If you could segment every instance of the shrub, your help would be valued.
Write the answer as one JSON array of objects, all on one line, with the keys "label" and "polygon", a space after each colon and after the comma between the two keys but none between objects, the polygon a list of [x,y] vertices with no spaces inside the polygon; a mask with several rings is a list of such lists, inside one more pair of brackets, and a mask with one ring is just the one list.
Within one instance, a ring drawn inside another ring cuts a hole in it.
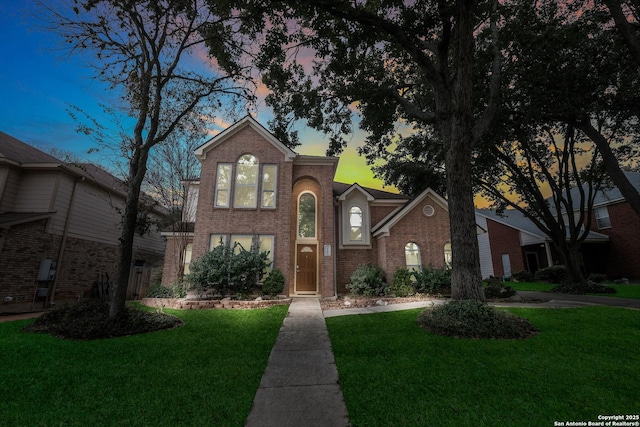
[{"label": "shrub", "polygon": [[604,274],[600,273],[591,273],[587,279],[591,282],[600,284],[608,281],[608,277]]},{"label": "shrub", "polygon": [[421,269],[412,273],[416,280],[415,285],[416,290],[421,293],[430,293],[442,291],[451,287],[451,270],[447,268],[434,268],[430,266],[429,267]]},{"label": "shrub", "polygon": [[372,266],[371,264],[360,264],[350,278],[350,283],[345,286],[353,295],[361,295],[368,296],[375,295],[382,296],[387,294],[387,285],[384,272],[381,268]]},{"label": "shrub", "polygon": [[153,284],[148,288],[145,296],[148,298],[185,298],[188,285],[184,281],[179,281],[171,286],[166,286],[159,284]]},{"label": "shrub", "polygon": [[557,265],[548,267],[538,270],[535,275],[535,279],[549,282],[554,283],[561,283],[567,280],[567,273],[565,267],[562,265]]},{"label": "shrub", "polygon": [[520,339],[535,335],[538,331],[527,319],[521,318],[504,311],[497,310],[490,306],[474,300],[454,300],[444,305],[425,310],[418,316],[418,323],[424,328],[436,334],[460,338],[493,339]]},{"label": "shrub", "polygon": [[501,298],[508,298],[516,294],[516,291],[510,286],[505,286],[500,282],[490,282],[484,290],[486,298],[492,299]]},{"label": "shrub", "polygon": [[563,283],[553,288],[548,292],[555,293],[577,294],[596,293],[616,293],[615,288],[592,282],[588,281],[585,283]]},{"label": "shrub", "polygon": [[399,268],[395,273],[391,285],[388,290],[388,294],[395,297],[405,297],[413,295],[415,293],[414,284],[412,277],[412,273],[408,269],[404,268]]},{"label": "shrub", "polygon": [[533,281],[534,277],[532,273],[525,270],[524,270],[514,273],[513,272],[512,278],[519,282],[529,282]]},{"label": "shrub", "polygon": [[263,295],[267,295],[272,298],[273,298],[282,293],[284,289],[285,278],[282,272],[278,269],[273,269],[264,281],[262,288]]},{"label": "shrub", "polygon": [[204,254],[190,264],[190,273],[185,278],[192,288],[201,292],[212,289],[219,294],[230,292],[248,296],[263,276],[265,268],[269,266],[268,251],[260,252],[257,236],[252,242],[250,250],[247,250],[237,243],[233,247],[228,243],[219,245],[212,250]]}]

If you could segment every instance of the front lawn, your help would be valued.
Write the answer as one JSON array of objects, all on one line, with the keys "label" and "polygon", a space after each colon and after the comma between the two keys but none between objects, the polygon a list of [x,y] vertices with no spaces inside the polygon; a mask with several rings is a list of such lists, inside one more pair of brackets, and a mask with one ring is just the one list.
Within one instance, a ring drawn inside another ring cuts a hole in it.
[{"label": "front lawn", "polygon": [[636,350],[640,339],[640,312],[633,310],[605,307],[587,307],[576,309],[509,309],[514,313],[530,319],[541,332],[534,337],[523,340],[480,340],[458,339],[434,335],[418,327],[416,318],[420,310],[328,318],[327,322],[345,399],[353,426],[551,426],[556,421],[596,421],[599,414],[638,414],[640,397],[640,353]]},{"label": "front lawn", "polygon": [[44,334],[24,333],[20,330],[32,320],[0,323],[0,358],[2,365],[0,376],[0,403],[1,425],[9,426],[242,426],[249,412],[270,353],[287,310],[288,306],[277,306],[267,309],[245,310],[219,310],[165,311],[183,318],[185,325],[176,329],[126,337],[91,341],[67,341]]},{"label": "front lawn", "polygon": [[[590,294],[592,295],[596,295],[612,297],[625,298],[640,299],[640,284],[614,284],[604,283],[604,285],[615,289],[617,293],[605,294]],[[504,282],[504,286],[510,286],[517,291],[528,291],[547,292],[558,285],[544,282]]]}]

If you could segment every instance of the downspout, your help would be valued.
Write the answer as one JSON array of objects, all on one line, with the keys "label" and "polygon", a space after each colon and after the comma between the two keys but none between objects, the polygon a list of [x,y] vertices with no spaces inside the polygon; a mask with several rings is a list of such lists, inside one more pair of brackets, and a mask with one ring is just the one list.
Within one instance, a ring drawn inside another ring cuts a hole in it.
[{"label": "downspout", "polygon": [[[56,272],[60,271],[63,259],[66,242],[71,221],[72,214],[72,210],[74,206],[76,189],[78,182],[77,178],[74,182],[71,194],[64,226],[62,238],[60,245],[58,256],[56,262]],[[49,305],[53,305],[55,292],[60,274],[56,273],[49,293]],[[86,179],[82,176],[81,181],[83,181]]]},{"label": "downspout", "polygon": [[544,244],[547,260],[547,266],[549,267],[553,266],[553,260],[550,247],[549,242],[545,241]]}]

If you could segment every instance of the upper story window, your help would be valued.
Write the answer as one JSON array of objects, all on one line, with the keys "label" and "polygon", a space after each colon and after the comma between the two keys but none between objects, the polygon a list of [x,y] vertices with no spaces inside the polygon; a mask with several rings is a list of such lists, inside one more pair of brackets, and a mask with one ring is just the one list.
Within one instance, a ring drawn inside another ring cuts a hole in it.
[{"label": "upper story window", "polygon": [[274,208],[276,205],[276,195],[277,173],[277,165],[264,165],[262,173],[262,191],[261,206],[267,208]]},{"label": "upper story window", "polygon": [[316,238],[316,197],[311,193],[304,193],[300,195],[298,202],[298,238]]},{"label": "upper story window", "polygon": [[216,186],[214,200],[214,205],[217,207],[229,207],[231,178],[232,164],[218,164],[217,172],[216,177]]},{"label": "upper story window", "polygon": [[234,207],[255,208],[257,204],[258,172],[258,161],[256,157],[250,154],[245,154],[239,158],[237,163],[234,200]]},{"label": "upper story window", "polygon": [[410,242],[405,245],[405,252],[406,268],[411,271],[417,271],[421,267],[420,256],[420,250],[417,244],[413,242]]},{"label": "upper story window", "polygon": [[362,242],[363,238],[363,213],[361,208],[357,206],[353,206],[348,210],[349,226],[349,240],[352,241]]},{"label": "upper story window", "polygon": [[607,206],[603,206],[594,209],[594,212],[598,229],[602,229],[611,228],[611,223]]}]

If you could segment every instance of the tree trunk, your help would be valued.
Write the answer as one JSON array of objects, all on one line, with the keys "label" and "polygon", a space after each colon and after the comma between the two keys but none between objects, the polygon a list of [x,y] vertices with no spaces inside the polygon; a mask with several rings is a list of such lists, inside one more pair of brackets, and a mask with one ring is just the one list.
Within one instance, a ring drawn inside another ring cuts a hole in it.
[{"label": "tree trunk", "polygon": [[605,168],[608,175],[619,190],[627,202],[634,210],[639,217],[640,215],[640,194],[636,188],[631,184],[622,170],[618,162],[607,141],[600,132],[592,126],[589,120],[585,119],[575,123],[576,128],[582,130],[594,143],[598,149],[602,157]]},{"label": "tree trunk", "polygon": [[128,188],[119,247],[120,252],[119,263],[112,296],[109,316],[112,318],[122,314],[125,310],[127,288],[130,274],[133,255],[133,246],[138,214],[139,200],[142,182],[146,171],[146,164],[148,156],[148,150],[140,149],[133,156],[129,164]]},{"label": "tree trunk", "polygon": [[580,263],[580,254],[579,247],[572,247],[566,244],[559,252],[563,262],[567,275],[567,284],[577,286],[579,287],[585,285],[585,280]]},{"label": "tree trunk", "polygon": [[445,157],[452,252],[452,298],[462,300],[467,299],[485,301],[484,292],[482,288],[472,184],[472,163],[473,127],[472,68],[474,44],[473,33],[473,2],[459,1],[457,7],[457,34],[455,38],[454,59],[455,74],[451,84],[451,94],[444,94],[452,103],[444,102],[440,105],[450,105],[450,114],[445,115],[442,124],[444,128],[443,139],[445,143]]}]

